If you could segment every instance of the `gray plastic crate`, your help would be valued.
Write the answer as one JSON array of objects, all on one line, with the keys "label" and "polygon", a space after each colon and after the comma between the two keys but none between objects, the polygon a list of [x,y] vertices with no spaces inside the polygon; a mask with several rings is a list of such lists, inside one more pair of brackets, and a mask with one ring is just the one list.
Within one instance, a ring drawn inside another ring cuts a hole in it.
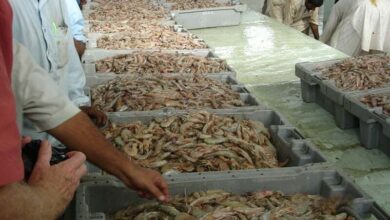
[{"label": "gray plastic crate", "polygon": [[[88,41],[86,46],[88,50],[89,49],[99,48],[97,45],[97,43],[98,39],[103,37],[106,36],[112,36],[124,34],[125,32],[121,33],[88,33],[87,38],[88,36]],[[209,48],[210,48],[205,42],[204,40],[193,34],[188,32],[187,30],[181,27],[181,25],[175,25],[175,32],[186,34],[188,34],[193,37],[193,39],[197,41],[198,43],[202,43],[206,45],[208,49]],[[175,50],[179,50],[181,49],[169,48],[160,48],[159,49]],[[185,49],[183,50],[202,49],[207,49],[205,48],[193,48],[189,49]],[[150,47],[152,48],[138,48],[141,49],[157,49],[154,47]],[[136,48],[122,48],[125,49],[138,49]],[[113,49],[111,50],[115,50],[117,49]]]},{"label": "gray plastic crate", "polygon": [[[120,77],[128,78],[137,77],[137,76],[137,75],[118,75],[114,74],[113,75],[107,74],[109,75],[101,74],[90,74],[86,76],[86,86],[87,88],[91,88],[104,83],[115,78]],[[231,86],[232,90],[233,90],[240,93],[249,93],[249,90],[243,85],[238,83],[238,82],[233,76],[222,74],[208,74],[210,75],[206,75],[206,77],[223,82]],[[164,74],[164,76],[171,76],[186,77],[186,76],[190,77],[195,75],[197,74],[187,74],[174,73],[170,74]],[[153,74],[149,75],[153,77]],[[138,78],[139,76],[143,76],[138,74]]]},{"label": "gray plastic crate", "polygon": [[[321,91],[321,84],[323,80],[318,76],[322,73],[317,69],[326,65],[331,65],[341,60],[330,60],[332,61],[318,62],[317,63],[309,62],[297,63],[295,66],[295,74],[299,79],[300,77],[301,83],[302,97],[304,101],[309,103],[314,102],[321,104],[325,104],[331,100],[326,100],[326,99],[321,92],[323,92],[323,88]],[[331,109],[330,106],[326,106],[326,110],[332,113],[335,111]]]},{"label": "gray plastic crate", "polygon": [[[232,90],[240,94],[240,98],[247,106],[237,107],[230,108],[235,110],[240,111],[262,109],[268,109],[268,107],[261,103],[257,101],[257,99],[251,94],[249,92],[246,87],[242,85],[237,83],[237,82],[233,77],[225,75],[208,75],[207,77],[226,83],[231,86]],[[116,77],[121,77],[119,76],[87,76],[87,81],[86,86],[88,90],[95,86],[103,83]],[[127,111],[132,113],[143,112],[157,113],[162,112],[173,112],[179,110],[169,107],[160,109],[147,111]],[[181,77],[186,77],[186,75],[192,75],[190,74],[170,74],[173,75],[177,75]],[[135,76],[128,76],[120,76],[123,77],[130,78]],[[228,110],[226,109],[220,109],[223,110]],[[91,102],[93,105],[92,101]]]},{"label": "gray plastic crate", "polygon": [[157,49],[133,49],[117,50],[95,49],[89,49],[91,50],[86,50],[86,51],[82,59],[82,62],[86,64],[91,63],[93,63],[99,60],[115,56],[124,54],[128,54],[141,51],[144,52],[153,52],[157,51],[165,53],[175,53],[192,54],[196,54],[200,56],[207,56],[213,50],[209,49],[205,49],[183,50],[167,50],[161,49],[163,50]]},{"label": "gray plastic crate", "polygon": [[160,4],[168,10],[171,11],[171,15],[172,19],[176,21],[176,23],[183,25],[186,29],[196,29],[216,27],[230,26],[239,25],[241,22],[241,18],[242,14],[247,8],[245,4],[241,4],[239,1],[225,0],[215,0],[216,2],[224,4],[225,3],[231,3],[231,6],[208,8],[184,10],[171,10],[175,3],[168,0],[159,0]]},{"label": "gray plastic crate", "polygon": [[302,80],[312,85],[319,85],[322,93],[328,98],[332,101],[339,105],[343,105],[345,93],[346,94],[350,93],[348,92],[342,91],[336,87],[332,81],[325,79],[321,77],[321,72],[318,68],[323,68],[334,64],[338,62],[342,61],[342,59],[336,59],[338,60],[333,60],[317,62],[308,62],[300,63],[296,64],[295,71],[296,69],[296,75]]},{"label": "gray plastic crate", "polygon": [[319,70],[319,68],[325,67],[341,61],[343,59],[335,59],[333,60],[324,61],[318,62],[307,62],[297,63],[295,66],[295,75],[306,82],[319,84],[323,79],[320,78],[321,73]]},{"label": "gray plastic crate", "polygon": [[[338,60],[333,60],[317,62],[309,62],[296,64],[296,76],[300,77],[304,85],[302,85],[302,96],[305,102],[313,102],[322,103],[325,105],[320,105],[335,116],[336,123],[339,128],[344,129],[355,128],[359,126],[359,122],[356,117],[344,109],[344,104],[346,101],[346,96],[349,96],[363,92],[358,90],[354,91],[345,91],[335,86],[335,82],[332,80],[328,80],[322,77],[319,68],[324,68],[338,62],[339,62],[345,59],[336,59]],[[373,91],[377,89],[371,89],[367,91]],[[320,88],[320,92],[318,91],[318,87]],[[319,92],[322,95],[318,95]]]},{"label": "gray plastic crate", "polygon": [[[326,159],[314,145],[309,141],[304,139],[303,135],[295,128],[290,125],[285,118],[276,112],[271,110],[261,110],[241,112],[225,110],[227,111],[209,111],[219,116],[232,117],[244,120],[251,120],[261,122],[269,129],[271,137],[271,141],[275,147],[278,153],[278,161],[285,162],[287,167],[303,166],[304,165],[318,163],[325,163]],[[110,120],[111,121],[120,125],[140,121],[146,124],[150,123],[154,119],[168,117],[174,115],[182,115],[188,113],[185,111],[177,111],[177,112],[154,114],[146,114],[116,113],[108,115]],[[221,172],[206,172],[217,174]],[[190,173],[187,175],[194,175],[194,173]],[[183,176],[188,174],[179,174]]]},{"label": "gray plastic crate", "polygon": [[[367,127],[367,131],[368,129],[372,129],[368,131],[371,132],[373,136],[372,141],[373,145],[377,143],[379,147],[379,149],[385,153],[389,156],[390,156],[390,117],[384,115],[379,112],[373,112],[373,115],[374,119],[379,123],[376,123],[370,127]],[[374,140],[378,140],[377,142]]]},{"label": "gray plastic crate", "polygon": [[[375,119],[374,114],[382,115],[382,110],[380,107],[374,108],[372,108],[367,105],[366,105],[360,101],[360,99],[367,95],[372,94],[377,94],[386,93],[390,94],[390,88],[386,88],[382,89],[378,89],[366,91],[361,92],[346,96],[344,105],[347,110],[362,120],[367,121]],[[388,118],[385,115],[384,118]]]},{"label": "gray plastic crate", "polygon": [[[100,38],[106,36],[111,36],[123,33],[121,32],[109,33],[93,32],[89,32],[88,31],[87,36],[89,40],[88,43],[90,43],[91,47],[97,47],[92,45],[96,45],[96,41]],[[181,25],[178,25],[174,23],[171,25],[164,25],[166,26],[170,26],[173,30],[173,32],[183,33],[187,33],[196,38],[198,38],[197,36],[190,33]],[[127,32],[122,32],[125,33]]]},{"label": "gray plastic crate", "polygon": [[[360,140],[362,145],[368,149],[377,148],[380,146],[390,146],[390,140],[385,140],[390,136],[390,132],[386,132],[390,129],[390,124],[386,122],[390,117],[382,114],[382,108],[371,108],[360,101],[361,98],[367,95],[371,94],[390,93],[390,88],[386,88],[384,89],[378,89],[361,92],[346,96],[345,99],[344,108],[359,120],[360,136]],[[387,150],[388,154],[390,156],[390,150]]]},{"label": "gray plastic crate", "polygon": [[[163,18],[156,21],[156,24],[158,24],[166,26],[171,26],[175,25],[175,21],[171,20],[168,16],[167,18]],[[90,27],[91,25],[91,20],[86,20],[84,26],[84,32],[87,33],[106,33],[104,32],[98,32],[92,31]],[[98,22],[103,24],[108,23],[110,23],[110,21],[95,21],[93,22]]]},{"label": "gray plastic crate", "polygon": [[343,105],[338,104],[329,98],[322,92],[319,84],[309,83],[301,79],[301,92],[303,101],[310,103],[314,102],[319,105],[327,111],[334,116],[336,124],[339,128],[344,129],[355,128],[359,126],[359,122],[356,117],[355,117],[347,111],[345,110]]},{"label": "gray plastic crate", "polygon": [[202,9],[184,10],[172,11],[171,13],[172,17],[177,23],[182,25],[188,29],[196,29],[218,27],[239,25],[241,22],[242,13],[246,10],[246,5],[242,4],[238,5],[230,6],[226,7],[210,8]]},{"label": "gray plastic crate", "polygon": [[318,104],[334,116],[335,120],[337,126],[342,129],[346,129],[355,128],[359,126],[358,120],[352,115],[344,109],[344,102],[345,96],[350,94],[354,94],[357,92],[344,92],[337,88],[332,81],[328,80],[321,79],[320,74],[321,74],[318,68],[331,65],[341,60],[332,60],[330,61],[318,62],[314,63],[312,62],[300,63],[296,64],[295,69],[295,75],[301,79],[301,89],[302,97],[305,102],[314,102]]},{"label": "gray plastic crate", "polygon": [[360,121],[360,129],[359,127],[360,132],[359,132],[361,144],[368,149],[377,148],[386,154],[386,155],[390,156],[390,123],[387,121],[377,122],[371,123],[367,123],[363,121]]},{"label": "gray plastic crate", "polygon": [[[122,74],[116,74],[112,72],[103,72],[105,73],[100,72],[96,72],[96,62],[102,59],[99,59],[93,62],[84,61],[83,64],[84,69],[86,74],[109,75],[117,76]],[[181,53],[184,55],[185,53],[186,55],[190,54],[196,56],[206,57],[211,58],[218,58],[218,56],[214,53],[208,50],[206,54],[203,50],[203,52],[199,51],[201,52],[194,51],[194,52]],[[206,74],[226,75],[234,77],[236,77],[236,73],[234,69],[228,65],[227,71],[223,72],[215,73],[208,73]],[[171,51],[166,53],[170,54],[173,53],[178,53],[175,51]],[[111,56],[107,56],[103,59],[107,58],[116,56],[117,55],[113,55]],[[129,54],[131,53],[127,53],[125,54]]]},{"label": "gray plastic crate", "polygon": [[[239,112],[232,110],[216,111],[218,110],[208,110],[206,111],[219,116],[232,117],[236,117],[237,119],[248,120],[252,120],[260,122],[264,124],[268,129],[273,125],[277,126],[281,126],[292,127],[290,123],[282,116],[274,110],[268,110],[258,109],[249,111]],[[174,112],[160,113],[156,114],[152,113],[135,113],[137,114],[129,113],[109,113],[108,116],[111,121],[120,124],[128,123],[133,122],[140,121],[144,123],[150,123],[153,119],[160,118],[169,117],[175,115],[183,115],[189,112],[196,112],[197,110],[188,111],[184,110],[178,110]],[[283,135],[283,136],[288,137],[293,137],[296,139],[303,139],[303,137],[297,130],[293,129],[294,132]],[[198,111],[204,111],[203,109]],[[274,131],[277,132],[277,130]]]},{"label": "gray plastic crate", "polygon": [[[240,93],[240,99],[247,105],[242,107],[236,107],[224,109],[207,109],[203,108],[203,110],[208,110],[212,111],[213,110],[217,112],[224,111],[233,110],[239,112],[243,112],[261,109],[270,109],[267,106],[257,101],[257,100],[252,94],[246,93]],[[107,112],[107,114],[119,114],[128,113],[132,114],[147,113],[155,114],[176,112],[181,109],[170,108],[172,107],[168,107],[156,110],[142,111],[133,111],[113,112]],[[198,110],[196,109],[187,109],[190,110]],[[197,109],[200,110],[202,109]]]},{"label": "gray plastic crate", "polygon": [[88,161],[86,163],[88,174],[101,174],[101,169]]},{"label": "gray plastic crate", "polygon": [[[312,164],[325,163],[327,162],[325,158],[315,146],[309,141],[305,139],[298,130],[290,125],[285,118],[275,111],[269,110],[260,110],[239,112],[230,110],[220,110],[216,111],[210,110],[210,112],[220,116],[232,116],[237,118],[257,121],[262,123],[269,129],[271,137],[271,141],[275,147],[278,153],[278,161],[286,163],[285,167],[294,167]],[[139,121],[146,123],[150,123],[155,118],[162,118],[174,115],[179,115],[186,114],[188,111],[178,111],[172,112],[165,113],[161,112],[157,113],[147,113],[143,112],[133,113],[112,113],[108,114],[110,120],[118,124],[124,124]],[[201,173],[181,173],[178,175],[196,176]],[[226,172],[221,171],[219,172],[208,172],[216,175]],[[94,170],[94,172],[88,174],[101,173],[103,172]],[[177,174],[170,175],[167,175],[167,179],[172,176],[177,176]]]},{"label": "gray plastic crate", "polygon": [[[177,178],[167,179],[171,195],[175,195],[215,189],[220,189],[229,192],[239,194],[250,192],[270,190],[275,191],[280,191],[286,194],[302,193],[318,195],[328,198],[332,198],[345,199],[349,201],[341,210],[346,211],[357,218],[358,220],[368,217],[372,214],[379,220],[390,219],[389,215],[384,211],[365,193],[348,178],[336,170],[327,168],[316,168],[318,169],[284,170],[274,170],[256,171],[249,173],[232,173],[225,175],[212,176],[208,175],[201,175],[196,178]],[[147,201],[147,200],[139,198],[135,192],[127,188],[121,183],[110,178],[102,178],[99,180],[83,183],[77,191],[75,204],[76,208],[75,219],[80,220],[105,220],[108,214],[112,213],[124,208],[128,207],[129,203],[136,205]]]}]

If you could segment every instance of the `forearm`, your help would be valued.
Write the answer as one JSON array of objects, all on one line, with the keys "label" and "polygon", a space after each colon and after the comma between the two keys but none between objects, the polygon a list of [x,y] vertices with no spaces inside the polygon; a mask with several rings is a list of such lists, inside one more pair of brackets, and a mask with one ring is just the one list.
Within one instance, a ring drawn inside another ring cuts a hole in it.
[{"label": "forearm", "polygon": [[310,22],[310,26],[315,39],[319,40],[319,34],[318,25],[311,23]]},{"label": "forearm", "polygon": [[47,132],[58,139],[70,149],[83,152],[87,157],[88,160],[106,171],[116,176],[126,183],[128,177],[125,173],[134,168],[134,164],[115,148],[111,143],[107,141],[100,131],[96,127],[85,114],[80,112],[76,115],[59,126]]},{"label": "forearm", "polygon": [[32,187],[24,183],[14,183],[6,186],[0,187],[0,201],[1,219],[13,220],[24,219],[34,220],[49,219],[47,220],[55,219],[59,216],[65,207],[65,205],[62,207],[55,207],[55,203],[48,200],[49,198],[41,193],[38,188]]},{"label": "forearm", "polygon": [[74,41],[75,47],[80,59],[81,59],[86,49],[86,44],[84,42],[74,39]]}]

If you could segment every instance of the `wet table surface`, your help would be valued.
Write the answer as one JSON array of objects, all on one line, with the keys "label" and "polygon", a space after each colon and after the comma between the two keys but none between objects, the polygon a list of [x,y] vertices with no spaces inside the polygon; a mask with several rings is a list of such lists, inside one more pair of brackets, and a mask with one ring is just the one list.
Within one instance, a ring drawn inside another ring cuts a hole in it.
[{"label": "wet table surface", "polygon": [[300,85],[294,69],[295,63],[309,61],[319,61],[346,57],[346,55],[267,17],[252,11],[248,11],[243,14],[242,24],[238,26],[204,29],[190,31],[198,35],[214,48],[217,55],[225,59],[236,70],[238,80],[247,86],[250,90],[259,100],[282,114],[321,150],[328,160],[351,176],[359,186],[375,199],[383,207],[390,213],[390,158],[378,150],[367,150],[360,146],[356,129],[342,130],[336,127],[333,116],[314,103],[304,103],[301,98]]}]

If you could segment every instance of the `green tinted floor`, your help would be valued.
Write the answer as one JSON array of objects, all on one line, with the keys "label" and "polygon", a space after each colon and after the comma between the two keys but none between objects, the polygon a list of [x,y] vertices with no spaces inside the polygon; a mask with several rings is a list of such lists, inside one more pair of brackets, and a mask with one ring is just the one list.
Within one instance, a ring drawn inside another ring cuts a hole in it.
[{"label": "green tinted floor", "polygon": [[345,130],[337,129],[332,116],[316,104],[304,103],[300,96],[300,87],[298,79],[294,74],[294,67],[295,63],[307,61],[319,61],[347,57],[344,54],[296,31],[276,22],[269,18],[252,11],[246,11],[243,17],[243,21],[240,26],[194,30],[190,31],[198,35],[214,48],[217,55],[227,60],[229,64],[237,71],[237,77],[240,82],[245,84],[259,100],[282,114],[307,137],[311,139],[329,160],[352,176],[358,184],[368,193],[383,207],[390,213],[390,158],[377,150],[366,150],[359,145],[357,129]]}]

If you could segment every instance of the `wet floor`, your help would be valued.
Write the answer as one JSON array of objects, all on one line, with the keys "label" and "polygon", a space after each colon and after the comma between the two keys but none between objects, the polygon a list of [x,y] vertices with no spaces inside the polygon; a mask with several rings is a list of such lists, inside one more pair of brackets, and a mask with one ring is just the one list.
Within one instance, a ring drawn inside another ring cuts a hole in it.
[{"label": "wet floor", "polygon": [[390,158],[377,150],[366,150],[360,146],[356,129],[342,130],[336,127],[333,117],[319,106],[311,103],[304,103],[301,98],[299,81],[294,72],[295,63],[307,61],[319,61],[347,57],[340,52],[321,43],[254,11],[246,11],[243,16],[243,21],[240,26],[195,30],[191,31],[205,40],[215,51],[218,56],[227,59],[228,63],[236,70],[238,80],[246,85],[259,100],[281,113],[307,137],[311,139],[328,159],[337,166],[353,177],[353,179],[383,207],[390,213]]}]

